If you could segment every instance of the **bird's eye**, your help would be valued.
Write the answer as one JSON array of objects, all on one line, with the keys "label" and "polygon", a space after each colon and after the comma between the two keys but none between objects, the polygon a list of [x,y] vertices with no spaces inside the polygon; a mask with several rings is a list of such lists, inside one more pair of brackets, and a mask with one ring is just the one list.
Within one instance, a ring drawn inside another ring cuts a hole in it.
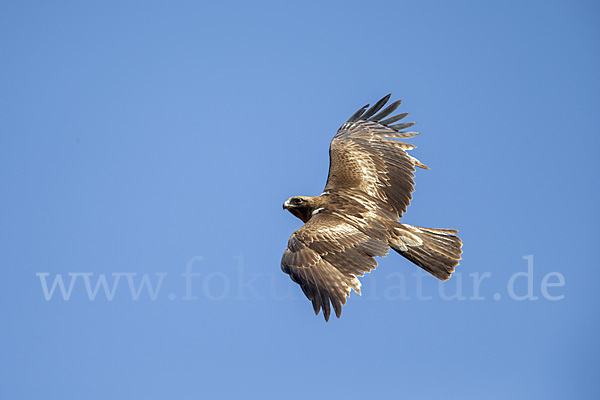
[{"label": "bird's eye", "polygon": [[304,201],[300,198],[296,198],[294,202],[297,204],[300,204]]}]

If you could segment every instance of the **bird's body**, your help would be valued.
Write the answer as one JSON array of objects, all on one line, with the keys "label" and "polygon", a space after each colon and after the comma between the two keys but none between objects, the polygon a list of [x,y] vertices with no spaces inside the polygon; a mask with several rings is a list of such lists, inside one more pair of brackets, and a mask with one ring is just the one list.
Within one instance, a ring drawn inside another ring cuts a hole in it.
[{"label": "bird's body", "polygon": [[390,247],[403,256],[441,280],[449,278],[460,258],[462,242],[455,235],[457,231],[416,227],[398,222],[412,199],[414,167],[428,168],[405,152],[415,147],[394,139],[414,137],[418,133],[402,131],[415,123],[391,124],[405,117],[405,112],[382,121],[400,105],[399,100],[380,111],[389,99],[389,94],[369,109],[365,106],[356,113],[339,129],[330,146],[330,166],[327,184],[323,193],[316,197],[296,196],[284,202],[284,208],[306,223],[292,235],[282,258],[281,268],[299,285],[312,303],[316,314],[322,307],[325,320],[329,319],[332,305],[337,316],[341,316],[341,309],[352,289],[360,294],[360,283],[357,277],[371,271],[377,265],[374,256],[386,256]]}]

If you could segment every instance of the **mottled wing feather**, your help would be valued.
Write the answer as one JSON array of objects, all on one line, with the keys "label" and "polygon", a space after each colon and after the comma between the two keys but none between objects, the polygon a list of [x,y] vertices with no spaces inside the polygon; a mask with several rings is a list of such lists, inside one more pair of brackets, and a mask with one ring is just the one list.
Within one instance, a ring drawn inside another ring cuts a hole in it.
[{"label": "mottled wing feather", "polygon": [[401,142],[396,139],[413,137],[419,133],[400,131],[415,125],[411,122],[389,125],[406,117],[407,113],[400,114],[380,121],[396,110],[401,101],[393,103],[378,113],[389,99],[389,94],[369,109],[365,106],[352,116],[339,130],[330,145],[330,168],[325,191],[357,189],[380,201],[381,205],[389,208],[401,217],[410,203],[414,186],[414,176],[415,166],[427,168],[415,158],[408,155],[406,151],[415,148],[410,144]]},{"label": "mottled wing feather", "polygon": [[381,232],[377,235],[371,235],[363,229],[359,229],[340,216],[327,213],[318,213],[292,235],[282,258],[281,269],[300,285],[305,294],[312,303],[316,315],[322,309],[325,320],[329,319],[332,306],[337,317],[341,315],[343,305],[352,290],[360,294],[360,281],[356,278],[373,269],[377,265],[374,256],[386,256],[389,248],[386,235]]}]

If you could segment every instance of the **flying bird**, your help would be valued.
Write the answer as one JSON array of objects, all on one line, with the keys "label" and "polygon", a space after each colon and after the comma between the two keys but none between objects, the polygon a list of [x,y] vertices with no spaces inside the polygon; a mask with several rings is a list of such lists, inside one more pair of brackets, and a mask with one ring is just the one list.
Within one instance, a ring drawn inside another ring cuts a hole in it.
[{"label": "flying bird", "polygon": [[327,182],[322,194],[314,197],[294,196],[285,201],[282,207],[304,222],[303,226],[293,233],[281,260],[281,269],[299,284],[318,315],[322,308],[325,321],[329,320],[332,306],[338,319],[352,290],[361,295],[359,278],[376,267],[376,256],[385,257],[390,248],[437,278],[444,281],[450,278],[461,258],[462,243],[455,229],[436,229],[412,226],[398,221],[409,206],[414,186],[415,167],[430,169],[406,152],[416,146],[397,140],[415,137],[418,133],[404,130],[416,124],[412,122],[397,123],[409,114],[403,113],[389,117],[400,106],[401,100],[395,101],[382,110],[392,94],[381,99],[371,108],[367,105],[361,108],[342,125],[330,143],[330,164]]}]

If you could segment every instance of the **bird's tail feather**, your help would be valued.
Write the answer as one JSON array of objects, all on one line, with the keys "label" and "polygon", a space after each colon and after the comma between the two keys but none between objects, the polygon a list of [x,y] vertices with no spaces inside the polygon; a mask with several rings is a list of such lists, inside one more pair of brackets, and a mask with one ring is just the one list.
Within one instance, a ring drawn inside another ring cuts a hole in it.
[{"label": "bird's tail feather", "polygon": [[390,240],[390,246],[401,255],[437,278],[444,281],[448,279],[454,271],[460,260],[462,251],[462,242],[460,238],[455,235],[459,232],[451,229],[435,229],[411,226],[406,224],[398,223],[398,227],[394,229],[397,236]]}]

